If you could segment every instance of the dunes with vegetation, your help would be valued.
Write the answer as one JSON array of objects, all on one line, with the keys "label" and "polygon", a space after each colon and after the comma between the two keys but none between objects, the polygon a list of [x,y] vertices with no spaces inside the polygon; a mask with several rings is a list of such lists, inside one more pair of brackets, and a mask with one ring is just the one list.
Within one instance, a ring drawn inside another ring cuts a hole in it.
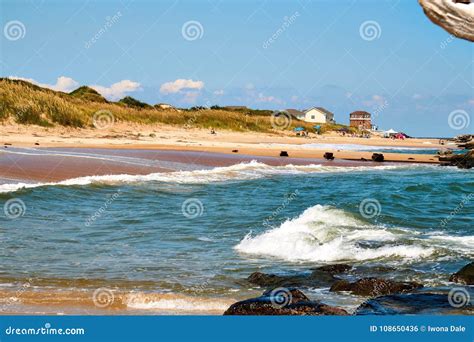
[{"label": "dunes with vegetation", "polygon": [[[83,85],[69,94],[40,87],[25,81],[0,78],[0,122],[14,122],[20,124],[36,125],[50,127],[58,125],[79,128],[94,127],[94,113],[106,111],[113,115],[115,121],[122,122],[131,122],[141,124],[161,124],[178,125],[188,127],[225,129],[236,131],[247,131],[268,132],[289,131],[298,126],[305,127],[308,131],[313,131],[313,125],[293,118],[289,120],[286,116],[272,117],[273,111],[267,110],[255,110],[246,108],[228,109],[216,106],[210,108],[200,107],[195,107],[187,109],[163,108],[144,103],[128,96],[117,102],[108,101],[93,89]],[[338,125],[322,125],[322,131],[334,130],[344,126]]]}]

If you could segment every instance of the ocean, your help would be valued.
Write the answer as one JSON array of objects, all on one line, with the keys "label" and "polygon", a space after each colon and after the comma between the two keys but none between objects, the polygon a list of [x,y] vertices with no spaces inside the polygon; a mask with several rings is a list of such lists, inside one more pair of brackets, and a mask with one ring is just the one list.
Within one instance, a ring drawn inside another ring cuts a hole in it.
[{"label": "ocean", "polygon": [[[76,306],[81,313],[94,309],[86,305],[90,292],[101,289],[107,294],[122,293],[120,308],[136,313],[198,313],[221,312],[232,302],[261,295],[263,289],[245,280],[254,271],[281,275],[309,273],[312,268],[328,264],[345,263],[354,266],[359,276],[374,276],[419,282],[428,287],[446,286],[450,275],[474,258],[474,179],[472,171],[431,165],[385,164],[378,166],[344,167],[313,165],[271,166],[255,161],[222,167],[205,167],[148,174],[84,177],[48,183],[20,182],[4,179],[0,185],[0,203],[4,209],[0,217],[0,291],[21,291],[18,301],[2,303],[20,312],[43,312],[33,303],[41,297],[48,298],[45,311],[59,313]],[[353,311],[364,299],[356,296],[330,293],[328,285],[306,289],[309,296]],[[28,306],[21,301],[22,296],[30,299]]]}]

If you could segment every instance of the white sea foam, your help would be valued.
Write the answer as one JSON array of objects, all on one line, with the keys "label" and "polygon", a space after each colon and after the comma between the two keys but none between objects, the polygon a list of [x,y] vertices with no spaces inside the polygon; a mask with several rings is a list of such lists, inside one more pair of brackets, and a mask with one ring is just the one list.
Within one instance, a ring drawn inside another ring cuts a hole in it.
[{"label": "white sea foam", "polygon": [[220,182],[232,180],[241,180],[256,179],[276,175],[293,174],[316,173],[355,172],[356,171],[362,172],[369,170],[385,170],[421,167],[412,165],[393,165],[373,166],[345,167],[314,165],[297,165],[271,166],[254,161],[246,163],[241,163],[226,167],[217,167],[212,169],[153,173],[145,175],[130,175],[126,174],[94,176],[89,176],[70,179],[58,182],[40,183],[9,183],[0,185],[0,193],[13,192],[22,189],[34,188],[44,186],[78,186],[96,183],[101,184],[110,184],[131,183],[155,181],[188,184],[203,184],[215,182]]},{"label": "white sea foam", "polygon": [[[438,149],[433,147],[427,147],[393,146],[381,146],[358,144],[342,144],[320,143],[309,143],[307,144],[296,145],[300,148],[308,149],[329,150],[358,151],[370,151],[391,150],[395,151],[402,150],[412,151],[415,152],[417,151],[432,150],[434,154]],[[283,144],[271,143],[269,144],[264,144],[267,146],[277,146],[282,148],[286,147],[287,148],[295,147],[295,145],[287,144]]]},{"label": "white sea foam", "polygon": [[235,301],[231,299],[223,299],[205,298],[172,294],[151,294],[135,293],[127,295],[126,304],[128,308],[143,310],[153,310],[177,313],[190,312],[200,312],[204,313],[209,312],[223,312]]},{"label": "white sea foam", "polygon": [[270,256],[290,261],[332,262],[337,261],[357,261],[386,258],[412,260],[427,258],[435,252],[437,246],[430,244],[430,241],[422,238],[415,232],[405,229],[386,228],[367,224],[341,210],[325,206],[317,205],[307,209],[298,217],[287,221],[274,228],[256,236],[247,235],[235,248],[239,252],[257,255]]}]

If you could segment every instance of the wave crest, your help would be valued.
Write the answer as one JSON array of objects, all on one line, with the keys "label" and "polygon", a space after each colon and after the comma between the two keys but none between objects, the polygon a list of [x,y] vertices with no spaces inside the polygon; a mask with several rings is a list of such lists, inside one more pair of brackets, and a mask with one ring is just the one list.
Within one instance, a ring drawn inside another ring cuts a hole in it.
[{"label": "wave crest", "polygon": [[320,173],[348,172],[370,170],[382,170],[402,168],[406,168],[408,166],[396,165],[370,166],[347,167],[327,166],[313,164],[309,165],[296,165],[272,166],[255,161],[245,163],[241,163],[225,167],[217,167],[210,169],[187,171],[161,172],[144,175],[132,175],[126,174],[94,176],[88,176],[70,179],[58,182],[40,183],[24,183],[0,184],[0,193],[6,193],[20,190],[45,186],[82,186],[96,183],[101,184],[109,184],[132,183],[155,181],[172,183],[191,184],[202,184],[227,181],[232,180],[243,180],[256,179],[271,176],[289,174]]},{"label": "wave crest", "polygon": [[326,206],[317,205],[307,209],[298,217],[284,222],[280,226],[253,237],[249,234],[234,248],[240,252],[250,254],[276,257],[284,260],[291,261],[332,262],[339,261],[359,261],[383,258],[414,259],[429,257],[436,249],[423,245],[414,232],[402,229],[391,229],[367,224],[341,210]]}]

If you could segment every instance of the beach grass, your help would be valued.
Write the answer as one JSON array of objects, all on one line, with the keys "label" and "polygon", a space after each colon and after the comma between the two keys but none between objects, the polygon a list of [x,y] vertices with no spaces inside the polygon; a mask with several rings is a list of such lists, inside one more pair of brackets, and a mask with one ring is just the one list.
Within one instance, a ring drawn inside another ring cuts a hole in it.
[{"label": "beach grass", "polygon": [[[272,117],[272,111],[268,110],[238,109],[228,109],[215,106],[211,108],[195,107],[188,109],[161,108],[144,103],[130,97],[125,98],[117,102],[109,102],[94,90],[88,87],[81,87],[70,93],[65,93],[40,87],[25,81],[0,78],[0,121],[12,120],[17,123],[36,125],[47,127],[58,125],[79,128],[93,127],[94,114],[100,111],[105,111],[111,114],[115,121],[143,124],[160,124],[179,125],[187,127],[224,129],[234,131],[250,131],[271,133],[281,131],[291,131],[296,127],[301,126],[310,131],[314,131],[313,124],[295,119],[287,120],[283,117],[277,125]],[[330,124],[321,126],[321,132],[338,129],[346,126]]]}]

